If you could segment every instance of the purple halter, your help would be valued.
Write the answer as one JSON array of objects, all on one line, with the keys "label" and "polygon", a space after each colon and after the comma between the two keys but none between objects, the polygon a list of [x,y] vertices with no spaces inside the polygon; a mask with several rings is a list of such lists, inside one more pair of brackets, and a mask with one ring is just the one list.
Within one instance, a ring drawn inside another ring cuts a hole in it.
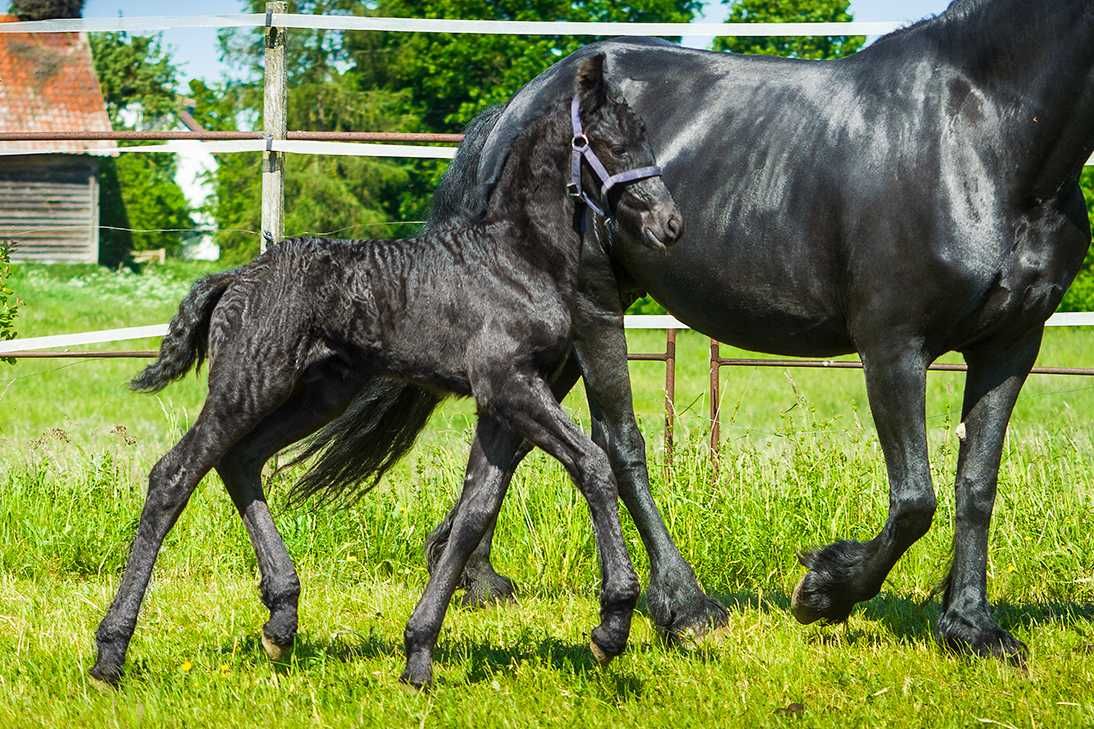
[{"label": "purple halter", "polygon": [[[567,187],[568,194],[579,200],[598,216],[610,220],[611,204],[608,196],[612,187],[662,175],[662,168],[658,166],[649,166],[627,171],[614,175],[610,175],[591,147],[588,139],[584,133],[580,117],[580,108],[579,99],[575,95],[571,104],[571,116],[573,132],[572,145],[571,180]],[[587,162],[600,183],[600,199],[603,204],[604,210],[582,189],[582,160]]]}]

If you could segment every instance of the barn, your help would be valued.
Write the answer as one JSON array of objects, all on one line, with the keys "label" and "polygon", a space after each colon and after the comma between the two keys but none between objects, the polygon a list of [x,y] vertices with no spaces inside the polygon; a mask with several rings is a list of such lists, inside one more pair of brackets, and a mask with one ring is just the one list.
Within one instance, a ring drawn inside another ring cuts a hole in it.
[{"label": "barn", "polygon": [[[99,157],[88,152],[114,150],[113,142],[0,142],[0,239],[17,241],[13,259],[55,262],[97,262],[99,258]],[[110,131],[111,127],[86,35],[75,33],[1,33],[0,38],[0,132]],[[0,16],[0,22],[15,22],[15,16]]]}]

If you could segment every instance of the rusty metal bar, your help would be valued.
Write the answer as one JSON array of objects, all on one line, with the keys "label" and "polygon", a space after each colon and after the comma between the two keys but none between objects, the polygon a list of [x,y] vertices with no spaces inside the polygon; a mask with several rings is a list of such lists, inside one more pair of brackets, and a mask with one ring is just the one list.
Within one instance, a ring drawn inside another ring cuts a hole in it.
[{"label": "rusty metal bar", "polygon": [[[59,131],[55,132],[0,132],[0,142],[91,141],[230,141],[261,140],[265,138],[263,132],[229,131],[106,131],[101,132],[85,131]],[[327,132],[289,131],[286,136],[288,140],[297,141],[424,143],[459,143],[464,139],[462,134],[407,133],[401,132]]]},{"label": "rusty metal bar", "polygon": [[666,343],[665,362],[666,366],[665,387],[665,411],[664,444],[666,479],[671,476],[674,459],[675,394],[676,390],[676,347],[677,331],[669,328],[666,333]]},{"label": "rusty metal bar", "polygon": [[710,383],[709,414],[711,422],[710,441],[711,473],[712,481],[716,482],[719,474],[720,420],[720,345],[716,340],[710,339],[710,368],[709,377]]},{"label": "rusty metal bar", "polygon": [[[720,415],[718,405],[720,394],[719,372],[722,367],[801,368],[806,369],[863,370],[862,361],[846,360],[770,359],[742,358],[721,358],[720,353],[720,344],[712,339],[710,345],[710,411],[711,425],[710,442],[713,478],[717,479],[718,469],[718,452],[720,440]],[[1029,374],[1036,375],[1094,377],[1094,368],[1070,368],[1047,366],[1049,367],[1034,367]],[[929,367],[927,371],[942,372],[967,372],[968,368],[967,364],[934,364]]]}]

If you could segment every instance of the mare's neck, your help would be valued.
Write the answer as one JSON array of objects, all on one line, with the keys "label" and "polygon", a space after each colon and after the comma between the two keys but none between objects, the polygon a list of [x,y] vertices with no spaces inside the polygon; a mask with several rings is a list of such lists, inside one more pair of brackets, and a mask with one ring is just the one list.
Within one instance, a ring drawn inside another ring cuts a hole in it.
[{"label": "mare's neck", "polygon": [[1054,198],[1064,184],[1075,180],[1094,149],[1094,3],[1089,0],[1056,0],[1034,3],[1023,0],[958,0],[937,20],[937,36],[944,53],[999,110],[1001,141],[1010,146],[1018,163],[1021,192],[1038,201]]}]

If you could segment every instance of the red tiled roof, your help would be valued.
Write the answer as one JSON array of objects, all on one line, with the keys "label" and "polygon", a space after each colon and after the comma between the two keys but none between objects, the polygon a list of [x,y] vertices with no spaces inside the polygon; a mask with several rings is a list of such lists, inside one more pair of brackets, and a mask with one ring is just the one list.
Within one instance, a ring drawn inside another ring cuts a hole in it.
[{"label": "red tiled roof", "polygon": [[[89,131],[110,131],[111,127],[99,83],[94,70],[90,46],[84,33],[0,33],[0,131],[18,132]],[[57,149],[72,152],[116,148],[112,142],[1,142],[0,151]],[[13,22],[16,17],[0,15],[0,22]]]}]

